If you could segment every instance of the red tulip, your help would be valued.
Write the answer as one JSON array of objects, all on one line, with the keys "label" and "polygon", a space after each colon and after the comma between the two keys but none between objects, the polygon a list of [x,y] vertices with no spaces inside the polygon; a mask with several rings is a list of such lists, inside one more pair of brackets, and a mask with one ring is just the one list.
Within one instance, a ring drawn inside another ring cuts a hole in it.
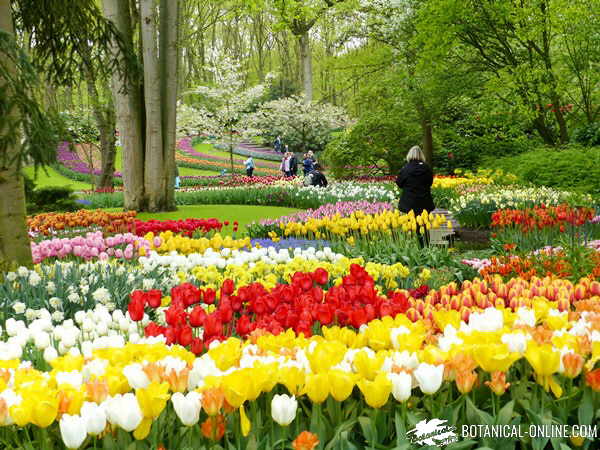
[{"label": "red tulip", "polygon": [[214,303],[216,298],[216,292],[215,290],[211,288],[207,288],[204,292],[204,303],[209,304],[209,305]]},{"label": "red tulip", "polygon": [[203,341],[199,338],[193,338],[191,344],[191,349],[190,347],[191,352],[195,354],[195,355],[199,355],[202,353],[203,349]]},{"label": "red tulip", "polygon": [[203,325],[207,314],[203,307],[199,306],[196,306],[192,311],[189,316],[189,322],[192,327],[199,327]]},{"label": "red tulip", "polygon": [[321,268],[317,268],[313,274],[313,279],[317,284],[324,285],[328,282],[328,273],[325,269]]},{"label": "red tulip", "polygon": [[205,338],[210,337],[221,336],[223,333],[223,326],[219,312],[217,312],[207,315],[204,321],[204,334]]},{"label": "red tulip", "polygon": [[236,330],[237,334],[241,337],[245,337],[246,336],[252,331],[252,324],[249,317],[246,315],[242,315],[238,320],[236,326]]},{"label": "red tulip", "polygon": [[144,301],[143,297],[137,296],[130,301],[128,305],[128,310],[131,320],[136,321],[141,321],[144,315]]},{"label": "red tulip", "polygon": [[150,322],[145,328],[144,331],[144,335],[147,337],[154,337],[158,336],[163,335],[165,331],[165,327],[160,326],[154,322]]},{"label": "red tulip", "polygon": [[185,347],[189,346],[192,342],[193,338],[192,328],[189,326],[184,326],[180,328],[178,336],[178,340],[179,344]]},{"label": "red tulip", "polygon": [[162,296],[162,292],[157,289],[153,289],[155,290],[151,290],[146,293],[146,299],[149,306],[153,308],[158,308],[161,304]]}]

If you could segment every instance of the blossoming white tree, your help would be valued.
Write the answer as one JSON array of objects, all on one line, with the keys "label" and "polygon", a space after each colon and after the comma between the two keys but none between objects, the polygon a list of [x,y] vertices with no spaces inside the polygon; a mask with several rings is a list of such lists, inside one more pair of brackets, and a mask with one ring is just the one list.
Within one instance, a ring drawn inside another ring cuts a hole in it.
[{"label": "blossoming white tree", "polygon": [[[207,121],[208,128],[213,128],[214,135],[228,142],[230,156],[231,170],[232,174],[234,170],[233,157],[233,148],[245,136],[249,134],[244,119],[251,108],[265,94],[265,85],[261,84],[249,88],[245,87],[244,75],[241,69],[241,64],[226,56],[215,54],[211,56],[211,65],[206,69],[213,74],[214,86],[199,86],[187,93],[199,94],[207,100],[206,113],[200,112],[211,119],[212,125]],[[267,80],[271,80],[272,76],[267,74]],[[199,107],[197,111],[203,111]]]},{"label": "blossoming white tree", "polygon": [[257,129],[267,142],[271,142],[277,136],[281,136],[284,141],[293,151],[322,150],[331,138],[331,131],[346,125],[348,121],[345,111],[341,108],[327,103],[306,102],[303,97],[288,97],[263,104],[258,110],[249,117],[248,121],[251,126]]}]

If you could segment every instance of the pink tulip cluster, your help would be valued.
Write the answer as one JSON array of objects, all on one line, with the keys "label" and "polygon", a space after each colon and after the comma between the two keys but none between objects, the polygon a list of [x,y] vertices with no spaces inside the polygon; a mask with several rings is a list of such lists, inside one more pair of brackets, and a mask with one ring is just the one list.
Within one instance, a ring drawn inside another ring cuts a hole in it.
[{"label": "pink tulip cluster", "polygon": [[144,247],[148,253],[150,249],[150,243],[146,240],[131,233],[119,234],[109,237],[104,238],[101,231],[87,233],[85,236],[79,236],[72,238],[56,238],[42,241],[38,243],[32,242],[31,245],[33,262],[37,264],[48,258],[58,258],[62,259],[71,256],[79,257],[88,260],[95,259],[106,260],[110,257],[122,259],[132,259],[139,254],[139,249]]},{"label": "pink tulip cluster", "polygon": [[311,219],[321,219],[327,217],[332,217],[338,214],[342,217],[349,217],[353,212],[360,211],[366,214],[375,214],[394,209],[394,205],[390,203],[384,202],[373,203],[365,201],[349,201],[347,202],[341,202],[326,204],[315,210],[311,209],[288,216],[281,217],[276,219],[266,219],[260,221],[260,225],[266,226],[280,223],[297,222],[305,222]]}]

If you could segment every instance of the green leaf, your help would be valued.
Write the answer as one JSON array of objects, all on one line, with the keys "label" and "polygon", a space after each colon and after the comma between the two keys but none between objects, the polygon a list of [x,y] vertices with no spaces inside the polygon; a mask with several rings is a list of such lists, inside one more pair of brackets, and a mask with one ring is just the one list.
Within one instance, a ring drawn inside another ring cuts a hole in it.
[{"label": "green leaf", "polygon": [[497,424],[508,424],[511,420],[514,410],[515,401],[513,400],[512,400],[502,407],[498,414],[498,417]]},{"label": "green leaf", "polygon": [[578,416],[579,424],[586,425],[590,425],[594,417],[594,410],[592,396],[592,392],[586,388],[583,393],[582,399],[580,405],[578,409]]},{"label": "green leaf", "polygon": [[453,443],[446,446],[446,450],[460,450],[470,448],[478,443],[476,442],[478,441],[470,440],[465,440]]},{"label": "green leaf", "polygon": [[364,435],[367,442],[374,442],[376,439],[376,431],[374,427],[370,418],[364,416],[360,416],[358,420]]}]

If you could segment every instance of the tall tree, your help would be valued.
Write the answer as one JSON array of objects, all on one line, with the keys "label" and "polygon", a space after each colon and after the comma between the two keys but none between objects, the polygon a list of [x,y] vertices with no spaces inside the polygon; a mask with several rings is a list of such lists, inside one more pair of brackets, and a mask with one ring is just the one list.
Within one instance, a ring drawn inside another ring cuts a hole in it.
[{"label": "tall tree", "polygon": [[134,50],[134,24],[139,24],[140,52],[136,58],[141,69],[138,73],[128,76],[116,72],[111,80],[117,113],[117,124],[122,136],[123,150],[124,205],[126,209],[142,211],[175,210],[174,193],[174,183],[176,134],[175,130],[178,78],[178,42],[179,4],[178,0],[146,0],[139,1],[139,22],[131,19],[138,14],[135,4],[116,0],[104,0],[105,16],[114,23],[125,43],[126,51],[114,46],[115,55],[121,58],[137,54]]},{"label": "tall tree", "polygon": [[299,50],[300,63],[302,70],[302,74],[304,97],[307,103],[311,102],[313,98],[313,63],[310,34],[311,30],[315,24],[329,8],[333,7],[338,3],[344,2],[346,0],[252,0],[249,4],[255,8],[263,8],[266,6],[275,16],[277,21],[276,28],[282,29],[288,29],[297,39]]},{"label": "tall tree", "polygon": [[[31,264],[31,255],[25,220],[25,205],[23,180],[21,169],[25,162],[33,162],[36,167],[49,164],[54,160],[57,138],[52,122],[40,107],[34,94],[39,87],[37,73],[41,68],[50,83],[57,85],[68,85],[72,83],[80,69],[81,57],[81,42],[94,42],[92,58],[107,71],[118,70],[115,61],[104,59],[110,40],[114,38],[117,45],[121,45],[114,29],[102,16],[94,0],[81,0],[75,9],[69,0],[49,0],[42,9],[38,2],[31,0],[0,0],[0,259],[21,264]],[[16,21],[18,34],[36,36],[33,45],[29,48],[34,65],[30,64],[28,56],[15,40],[14,27]]]}]

